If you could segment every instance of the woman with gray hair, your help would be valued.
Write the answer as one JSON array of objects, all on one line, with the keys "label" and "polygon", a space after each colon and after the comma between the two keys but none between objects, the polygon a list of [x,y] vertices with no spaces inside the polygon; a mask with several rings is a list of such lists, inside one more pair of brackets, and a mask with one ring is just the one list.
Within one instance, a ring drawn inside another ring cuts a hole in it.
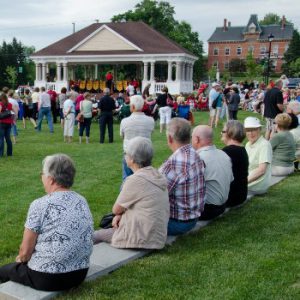
[{"label": "woman with gray hair", "polygon": [[94,243],[107,242],[118,248],[131,248],[160,249],[164,247],[167,236],[167,226],[169,218],[169,202],[168,197],[167,182],[164,176],[151,166],[153,154],[152,142],[148,139],[143,137],[135,137],[129,141],[127,148],[125,157],[127,164],[132,170],[134,174],[128,177],[125,181],[122,189],[113,207],[113,212],[115,216],[112,223],[113,228],[99,230],[94,232]]},{"label": "woman with gray hair", "polygon": [[0,268],[0,282],[5,282],[11,280],[39,290],[53,291],[64,290],[74,287],[80,284],[86,276],[89,266],[89,260],[92,250],[93,242],[92,244],[93,220],[86,199],[77,193],[70,190],[74,180],[75,172],[75,167],[73,162],[67,155],[61,154],[57,154],[48,156],[44,159],[41,177],[45,190],[47,194],[31,203],[28,213],[23,236],[23,240],[20,247],[19,254],[16,258],[16,262],[6,265]]},{"label": "woman with gray hair", "polygon": [[245,130],[243,124],[236,120],[230,120],[225,124],[223,129],[221,133],[222,137],[221,139],[226,146],[222,150],[231,158],[233,175],[234,175],[234,179],[231,183],[228,198],[226,204],[227,207],[233,207],[241,204],[247,199],[248,183],[247,176],[248,178],[248,169],[249,163],[248,156],[247,152],[242,144],[245,137]]}]

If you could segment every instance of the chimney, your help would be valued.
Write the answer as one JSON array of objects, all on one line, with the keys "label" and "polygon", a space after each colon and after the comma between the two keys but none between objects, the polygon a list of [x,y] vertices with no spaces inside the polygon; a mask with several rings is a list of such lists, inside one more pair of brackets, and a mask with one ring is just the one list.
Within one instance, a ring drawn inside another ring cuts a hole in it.
[{"label": "chimney", "polygon": [[281,30],[284,30],[286,25],[286,19],[284,15],[282,16],[281,25]]},{"label": "chimney", "polygon": [[232,27],[231,26],[231,21],[228,21],[228,28]]},{"label": "chimney", "polygon": [[227,31],[227,20],[225,17],[224,22],[223,30],[224,32]]}]

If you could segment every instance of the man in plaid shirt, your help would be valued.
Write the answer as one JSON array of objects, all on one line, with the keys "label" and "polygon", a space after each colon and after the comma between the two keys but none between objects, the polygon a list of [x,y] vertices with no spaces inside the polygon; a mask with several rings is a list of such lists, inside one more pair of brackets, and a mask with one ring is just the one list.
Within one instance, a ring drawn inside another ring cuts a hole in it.
[{"label": "man in plaid shirt", "polygon": [[181,118],[173,118],[169,124],[167,132],[167,139],[168,145],[173,153],[164,164],[160,167],[159,171],[166,176],[168,183],[168,187],[170,207],[170,217],[168,225],[168,235],[178,235],[189,231],[195,226],[200,215],[204,208],[205,188],[205,180],[204,175],[205,165],[203,161],[192,147],[190,143],[191,131],[190,123],[186,120]]}]

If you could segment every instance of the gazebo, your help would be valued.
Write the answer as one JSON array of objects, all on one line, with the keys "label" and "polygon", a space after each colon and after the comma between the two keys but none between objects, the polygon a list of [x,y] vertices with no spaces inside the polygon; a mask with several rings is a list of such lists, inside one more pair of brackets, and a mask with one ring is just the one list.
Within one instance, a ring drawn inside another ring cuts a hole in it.
[{"label": "gazebo", "polygon": [[[193,89],[193,66],[197,57],[173,41],[167,38],[143,22],[121,22],[119,23],[94,23],[34,53],[30,58],[35,62],[36,70],[36,75],[35,86],[39,87],[44,86],[55,90],[59,92],[62,87],[68,87],[70,80],[76,80],[74,69],[79,65],[93,67],[94,78],[98,78],[100,65],[108,64],[113,66],[114,78],[117,78],[117,65],[135,64],[137,72],[136,76],[142,80],[142,90],[147,84],[151,83],[150,93],[159,93],[164,86],[168,86],[170,94],[191,93]],[[167,71],[165,78],[155,78],[155,68],[159,65],[164,65]],[[51,81],[46,77],[49,70],[49,64],[56,64],[56,76],[55,80]]]}]

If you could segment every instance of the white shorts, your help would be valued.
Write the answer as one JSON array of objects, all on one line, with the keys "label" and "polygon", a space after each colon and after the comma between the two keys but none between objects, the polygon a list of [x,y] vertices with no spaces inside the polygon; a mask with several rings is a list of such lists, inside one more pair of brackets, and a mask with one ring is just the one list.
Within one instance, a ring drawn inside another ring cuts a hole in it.
[{"label": "white shorts", "polygon": [[69,114],[64,120],[64,136],[67,136],[72,137],[74,133],[75,114],[73,113]]},{"label": "white shorts", "polygon": [[161,107],[159,110],[160,120],[160,124],[168,124],[170,121],[171,120],[172,108],[168,106],[164,106],[166,107]]},{"label": "white shorts", "polygon": [[209,108],[210,112],[210,117],[214,117],[216,113],[216,109],[215,109],[211,107]]}]

